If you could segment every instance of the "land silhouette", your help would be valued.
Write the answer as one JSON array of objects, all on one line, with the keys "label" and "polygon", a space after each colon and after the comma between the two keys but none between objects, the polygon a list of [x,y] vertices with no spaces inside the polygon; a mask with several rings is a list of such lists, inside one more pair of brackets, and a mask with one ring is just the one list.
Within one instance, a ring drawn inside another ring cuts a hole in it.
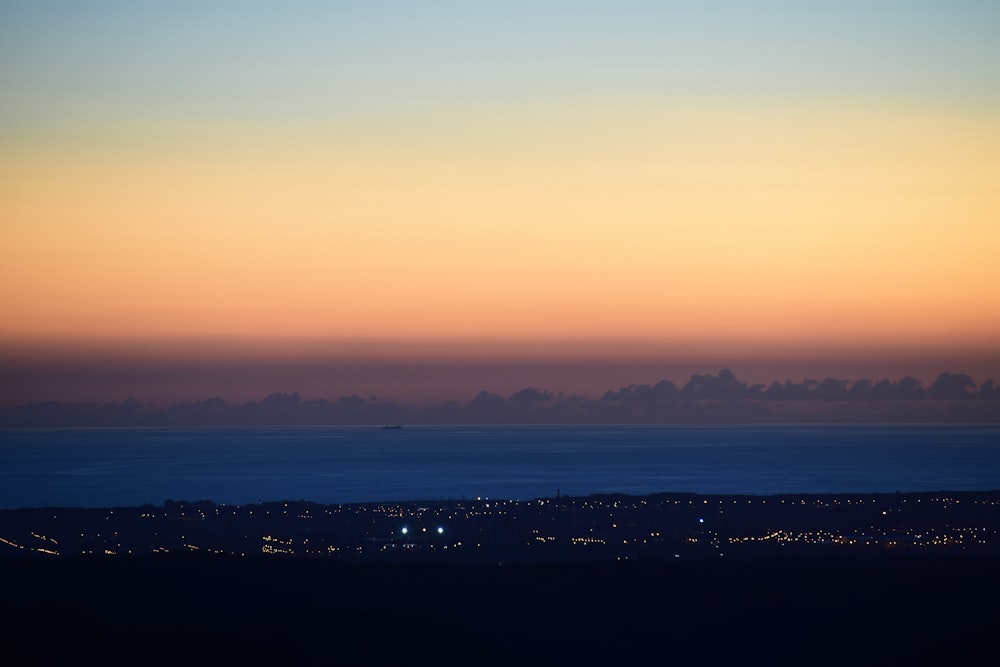
[{"label": "land silhouette", "polygon": [[9,654],[43,651],[46,662],[100,655],[102,664],[273,663],[393,665],[426,658],[439,665],[637,664],[662,661],[689,664],[789,665],[986,664],[996,655],[996,601],[1000,591],[997,544],[998,492],[757,496],[674,495],[557,497],[523,502],[466,501],[347,505],[283,502],[241,506],[179,501],[134,508],[53,508],[0,511],[0,581],[6,596],[0,615],[0,636]]}]

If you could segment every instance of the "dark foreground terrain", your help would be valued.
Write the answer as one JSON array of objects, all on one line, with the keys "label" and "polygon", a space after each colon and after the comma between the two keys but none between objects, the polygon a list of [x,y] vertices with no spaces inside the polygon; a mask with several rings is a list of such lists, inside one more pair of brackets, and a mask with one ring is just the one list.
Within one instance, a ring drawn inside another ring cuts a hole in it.
[{"label": "dark foreground terrain", "polygon": [[36,664],[179,664],[526,665],[539,664],[902,665],[995,664],[1000,648],[996,628],[1000,617],[1000,561],[992,557],[842,559],[783,557],[747,561],[611,562],[488,565],[374,564],[196,554],[160,554],[126,558],[0,559],[0,586],[3,592],[0,632],[4,665],[26,658]]},{"label": "dark foreground terrain", "polygon": [[501,501],[487,500],[328,506],[293,501],[234,507],[207,502],[168,502],[158,507],[98,509],[46,508],[0,511],[0,662],[101,664],[598,665],[642,664],[773,665],[925,665],[998,664],[1000,632],[1000,493],[939,493],[755,497],[666,494]]}]

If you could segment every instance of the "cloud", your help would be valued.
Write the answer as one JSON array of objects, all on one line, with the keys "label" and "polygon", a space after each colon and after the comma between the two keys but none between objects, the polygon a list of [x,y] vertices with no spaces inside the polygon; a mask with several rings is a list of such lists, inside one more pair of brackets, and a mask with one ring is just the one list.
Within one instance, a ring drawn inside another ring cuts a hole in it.
[{"label": "cloud", "polygon": [[959,400],[974,397],[975,395],[976,385],[970,376],[964,374],[941,373],[931,386],[928,391],[929,396],[936,399]]},{"label": "cloud", "polygon": [[724,369],[719,372],[718,376],[706,375],[692,375],[691,379],[680,391],[680,397],[691,399],[713,399],[720,400],[744,398],[748,396],[748,387],[745,383],[738,381],[730,370]]},{"label": "cloud", "polygon": [[511,395],[510,401],[516,403],[525,403],[534,404],[546,402],[551,400],[555,397],[552,393],[535,389],[530,386]]},{"label": "cloud", "polygon": [[677,399],[679,391],[674,383],[667,380],[663,380],[654,385],[644,384],[622,387],[617,391],[607,391],[601,400],[608,401],[619,401],[656,402]]},{"label": "cloud", "polygon": [[0,426],[150,426],[392,424],[472,424],[557,423],[574,424],[846,422],[850,423],[940,421],[1000,422],[1000,390],[991,379],[977,386],[967,374],[942,373],[926,391],[916,379],[908,376],[898,381],[861,379],[854,382],[838,379],[774,382],[766,388],[741,382],[726,368],[717,374],[694,375],[680,390],[670,381],[625,386],[605,393],[601,401],[559,394],[528,386],[506,398],[483,389],[464,405],[454,401],[426,406],[415,406],[351,394],[332,401],[324,399],[307,400],[297,393],[272,393],[259,401],[231,404],[219,398],[158,408],[132,400],[115,403],[60,403],[51,401],[18,406],[0,407]]}]

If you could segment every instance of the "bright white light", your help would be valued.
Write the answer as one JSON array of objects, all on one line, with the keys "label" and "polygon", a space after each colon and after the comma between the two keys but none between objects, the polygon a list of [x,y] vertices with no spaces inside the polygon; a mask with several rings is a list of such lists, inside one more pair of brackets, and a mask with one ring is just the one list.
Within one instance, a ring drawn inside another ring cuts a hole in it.
[{"label": "bright white light", "polygon": [[698,521],[700,523],[704,523],[704,519],[703,518],[699,518]]},{"label": "bright white light", "polygon": [[443,534],[444,530],[443,527],[438,527],[437,529],[437,533],[439,534]]},{"label": "bright white light", "polygon": [[404,526],[401,530],[401,533],[404,534],[404,535],[408,533],[408,527]]}]

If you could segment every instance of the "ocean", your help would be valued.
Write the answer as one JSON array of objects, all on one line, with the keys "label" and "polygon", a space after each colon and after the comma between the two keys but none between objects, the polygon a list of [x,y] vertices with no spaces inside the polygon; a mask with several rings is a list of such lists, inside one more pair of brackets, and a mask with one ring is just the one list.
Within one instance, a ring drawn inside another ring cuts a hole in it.
[{"label": "ocean", "polygon": [[852,493],[1000,489],[1000,426],[957,425],[811,426],[423,426],[390,431],[375,427],[127,428],[0,429],[0,508],[60,506],[108,507],[163,503],[166,499],[241,504],[263,501],[304,500],[330,504],[401,500],[438,500],[482,497],[512,499],[615,493],[691,492],[709,494]]}]

